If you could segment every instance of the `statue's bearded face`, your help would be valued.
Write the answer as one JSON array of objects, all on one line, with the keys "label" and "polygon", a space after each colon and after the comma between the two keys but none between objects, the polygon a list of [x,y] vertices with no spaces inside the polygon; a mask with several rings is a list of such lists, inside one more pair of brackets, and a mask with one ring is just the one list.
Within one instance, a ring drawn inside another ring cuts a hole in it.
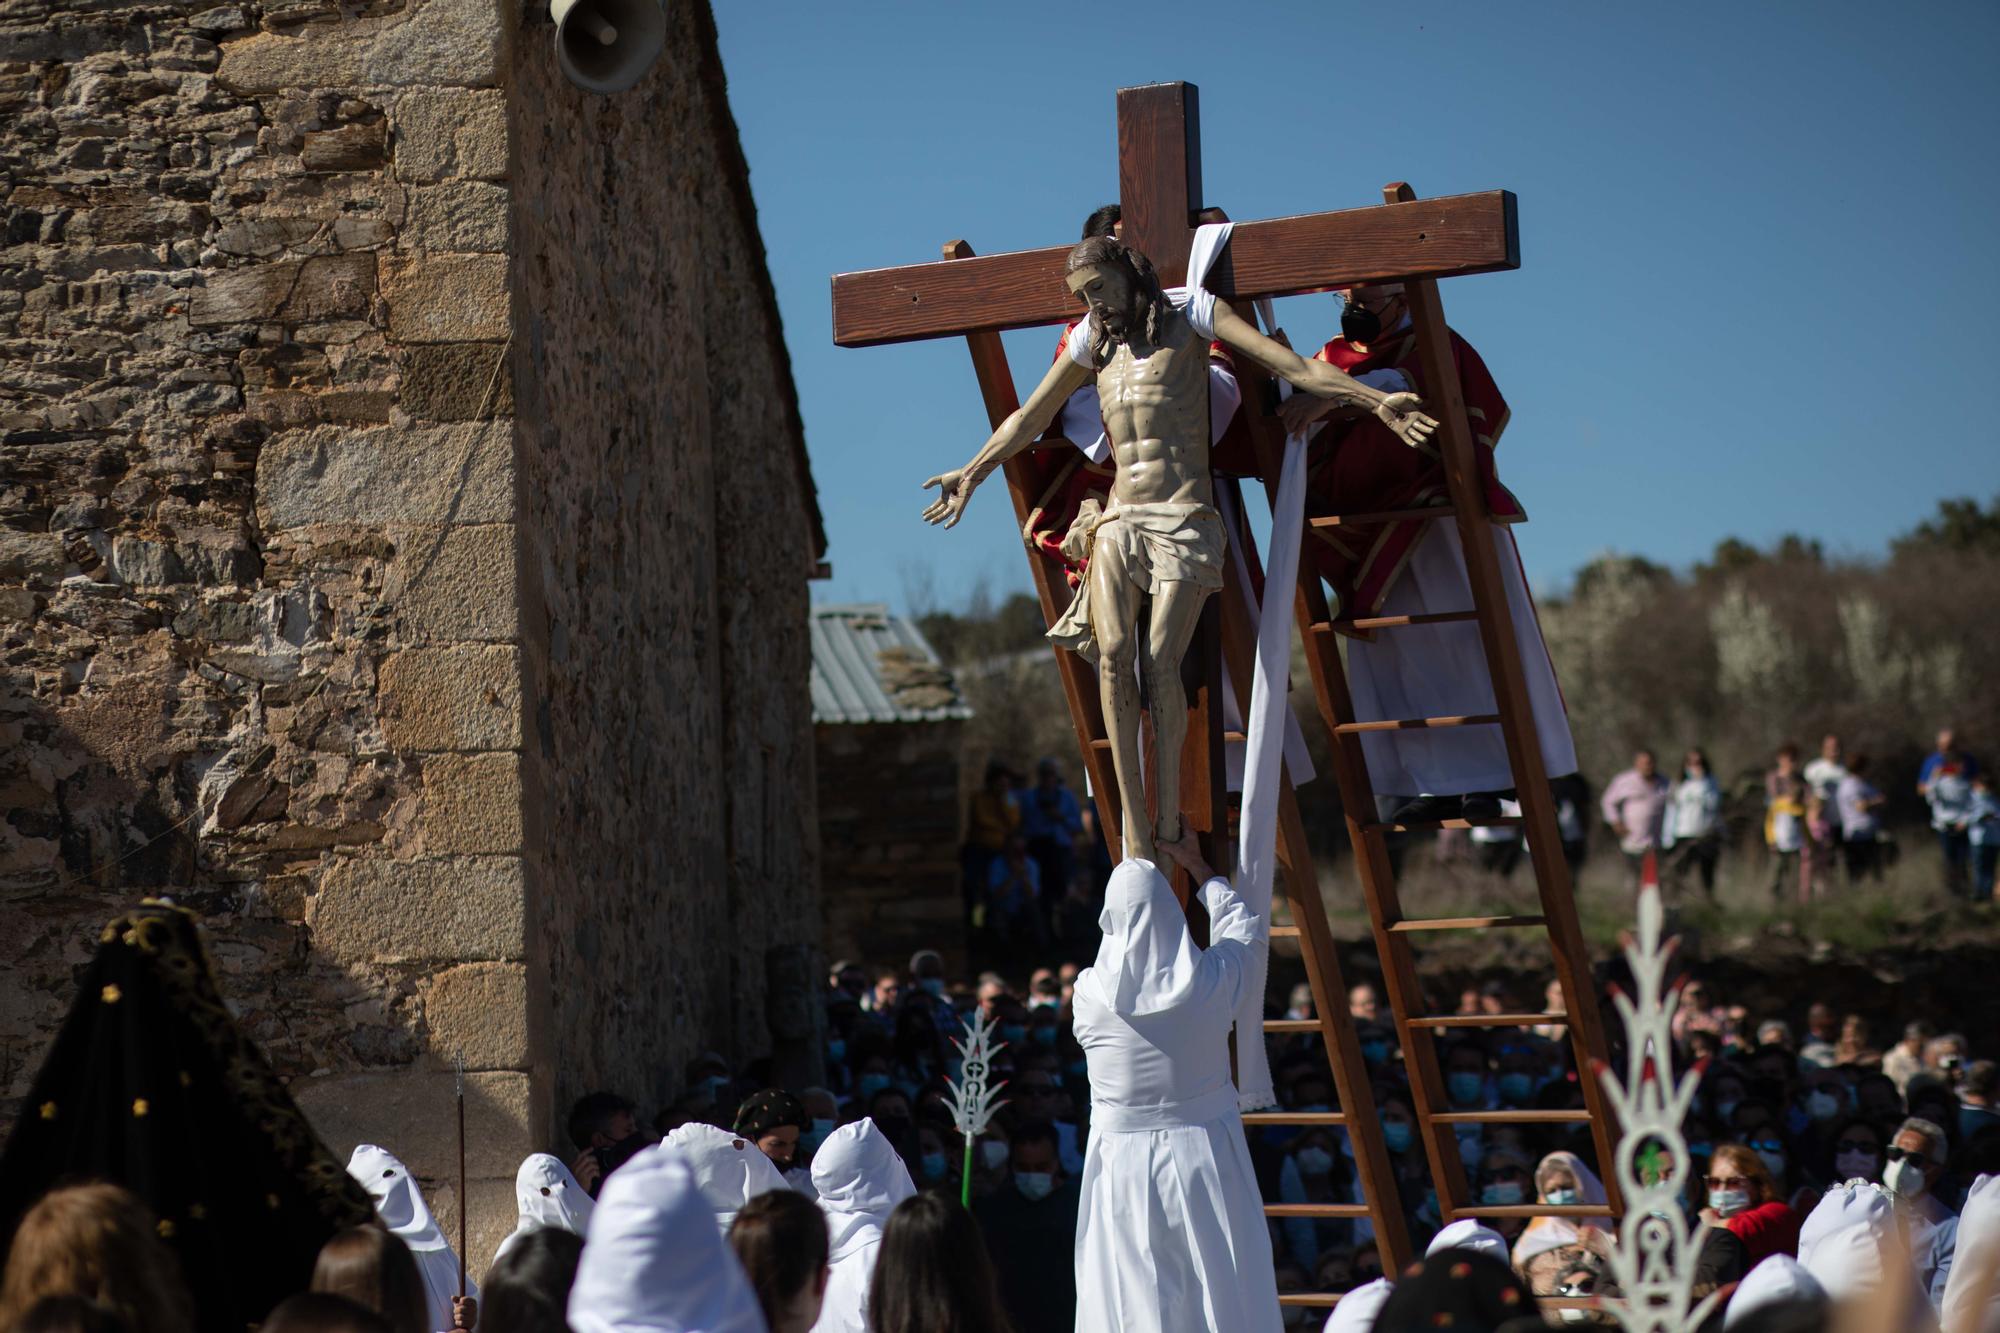
[{"label": "statue's bearded face", "polygon": [[1086,266],[1070,274],[1068,280],[1071,290],[1083,299],[1097,325],[1116,342],[1128,342],[1133,330],[1141,326],[1144,314],[1143,294],[1129,271],[1121,263]]}]

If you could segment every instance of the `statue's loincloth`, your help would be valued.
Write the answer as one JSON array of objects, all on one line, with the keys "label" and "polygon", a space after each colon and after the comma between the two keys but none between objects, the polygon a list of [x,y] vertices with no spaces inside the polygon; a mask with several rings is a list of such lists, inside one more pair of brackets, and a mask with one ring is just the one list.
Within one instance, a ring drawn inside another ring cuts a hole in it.
[{"label": "statue's loincloth", "polygon": [[[1085,500],[1063,543],[1064,553],[1082,561],[1090,558],[1101,543],[1111,543],[1122,557],[1129,578],[1153,595],[1166,582],[1189,581],[1211,592],[1223,586],[1226,531],[1217,510],[1208,504],[1194,502],[1119,504],[1100,510],[1094,500]],[[1076,652],[1095,663],[1100,655],[1092,618],[1091,577],[1085,576],[1068,608],[1046,635],[1059,646]]]}]

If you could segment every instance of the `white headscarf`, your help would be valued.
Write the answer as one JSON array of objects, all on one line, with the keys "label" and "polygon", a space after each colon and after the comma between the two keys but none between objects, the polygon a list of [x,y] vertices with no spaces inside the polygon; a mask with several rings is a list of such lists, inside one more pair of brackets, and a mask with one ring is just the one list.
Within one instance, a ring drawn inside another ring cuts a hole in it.
[{"label": "white headscarf", "polygon": [[1488,1255],[1504,1263],[1509,1262],[1507,1242],[1498,1232],[1472,1219],[1464,1219],[1452,1223],[1438,1232],[1426,1250],[1426,1259],[1448,1249],[1464,1249]]},{"label": "white headscarf", "polygon": [[1169,1010],[1187,1001],[1192,989],[1200,956],[1188,929],[1186,917],[1166,878],[1154,863],[1130,856],[1112,871],[1100,917],[1102,939],[1094,965],[1078,975],[1077,988],[1086,988],[1117,1014],[1128,1019]]},{"label": "white headscarf", "polygon": [[496,1261],[524,1237],[535,1230],[553,1228],[571,1232],[580,1236],[585,1233],[594,1205],[588,1194],[560,1160],[548,1154],[530,1154],[521,1165],[516,1175],[517,1227],[501,1244],[494,1255]]},{"label": "white headscarf", "polygon": [[643,1149],[608,1178],[591,1217],[586,1243],[567,1306],[568,1322],[575,1333],[768,1333],[754,1294],[736,1258],[715,1229],[709,1208],[682,1154],[663,1144]]},{"label": "white headscarf", "polygon": [[414,1252],[449,1250],[449,1245],[430,1212],[415,1179],[401,1161],[385,1149],[371,1144],[363,1144],[356,1147],[347,1166],[348,1172],[370,1195],[381,1221]]},{"label": "white headscarf", "polygon": [[[1531,1259],[1550,1250],[1581,1244],[1580,1219],[1557,1217],[1537,1217],[1531,1219],[1515,1243],[1512,1259],[1517,1267],[1524,1265]],[[1580,1204],[1602,1206],[1608,1202],[1608,1196],[1599,1177],[1576,1154],[1557,1150],[1546,1155],[1537,1166],[1534,1177],[1539,1195],[1544,1174],[1554,1169],[1567,1170],[1576,1182]]]},{"label": "white headscarf", "polygon": [[1393,1285],[1387,1278],[1377,1278],[1342,1295],[1325,1324],[1322,1333],[1369,1333],[1373,1328],[1377,1317],[1393,1292]]},{"label": "white headscarf", "polygon": [[1763,1308],[1796,1301],[1826,1301],[1826,1291],[1806,1268],[1789,1255],[1775,1254],[1758,1263],[1743,1279],[1729,1300],[1723,1324],[1724,1330],[1737,1326],[1752,1313]]},{"label": "white headscarf", "polygon": [[918,1192],[905,1164],[872,1120],[864,1118],[833,1131],[814,1154],[811,1168],[812,1182],[829,1227],[829,1262],[838,1261],[876,1239],[896,1205]]},{"label": "white headscarf", "polygon": [[[1988,1332],[2000,1326],[2000,1282],[1987,1287],[1988,1276],[2000,1271],[2000,1175],[1981,1175],[1974,1180],[1959,1216],[1955,1257],[1941,1301],[1942,1324],[1946,1329]],[[1987,1303],[1983,1316],[1976,1304],[1983,1298]]]},{"label": "white headscarf", "polygon": [[669,1133],[664,1142],[683,1156],[699,1191],[709,1205],[720,1231],[726,1233],[737,1211],[752,1198],[765,1193],[786,1188],[785,1181],[767,1155],[750,1139],[704,1123],[687,1123]]}]

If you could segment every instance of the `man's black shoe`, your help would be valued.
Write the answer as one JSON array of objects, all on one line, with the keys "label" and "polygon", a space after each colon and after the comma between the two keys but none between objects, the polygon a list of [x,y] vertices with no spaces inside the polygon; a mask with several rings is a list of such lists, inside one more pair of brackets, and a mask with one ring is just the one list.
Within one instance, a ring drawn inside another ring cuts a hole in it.
[{"label": "man's black shoe", "polygon": [[1418,797],[1397,809],[1390,819],[1392,823],[1402,825],[1424,823],[1461,818],[1465,798],[1459,795],[1427,795]]},{"label": "man's black shoe", "polygon": [[1462,798],[1463,818],[1470,821],[1490,820],[1499,818],[1501,814],[1501,797],[1496,793],[1472,793]]}]

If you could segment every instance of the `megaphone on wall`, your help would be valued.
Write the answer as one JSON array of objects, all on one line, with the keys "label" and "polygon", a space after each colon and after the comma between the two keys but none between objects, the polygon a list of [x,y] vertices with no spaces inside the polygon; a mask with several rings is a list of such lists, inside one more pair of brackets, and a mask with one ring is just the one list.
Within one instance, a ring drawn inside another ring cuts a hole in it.
[{"label": "megaphone on wall", "polygon": [[661,0],[552,0],[550,13],[556,25],[555,45],[559,68],[573,84],[588,91],[605,95],[631,88],[661,54],[666,33]]}]

